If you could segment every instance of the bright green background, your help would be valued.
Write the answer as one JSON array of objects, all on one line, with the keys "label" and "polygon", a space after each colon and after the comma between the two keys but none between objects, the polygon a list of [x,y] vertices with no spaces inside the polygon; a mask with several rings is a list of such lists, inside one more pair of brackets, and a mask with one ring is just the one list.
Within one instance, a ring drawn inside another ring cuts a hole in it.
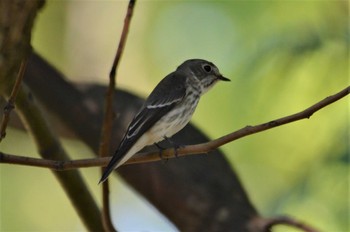
[{"label": "bright green background", "polygon": [[[213,139],[245,126],[258,124],[297,112],[346,87],[349,83],[349,4],[345,1],[141,1],[137,3],[126,48],[118,74],[118,85],[142,96],[146,96],[159,80],[188,58],[203,58],[214,62],[225,76],[231,78],[232,82],[219,84],[202,99],[192,121]],[[287,214],[328,232],[349,232],[349,102],[348,97],[316,113],[311,119],[297,122],[239,140],[221,147],[237,171],[253,203],[264,216],[270,217]],[[127,2],[113,1],[48,1],[38,18],[33,36],[34,48],[72,80],[107,83],[109,71],[119,39]],[[0,165],[1,178],[0,231],[68,231],[85,230],[77,216],[50,171],[43,169],[5,165]],[[161,217],[150,213],[149,205],[143,203],[118,181],[112,181],[113,213],[117,228],[123,231],[175,231]],[[29,136],[16,130],[9,130],[6,138],[0,145],[1,151],[37,157],[34,144]],[[91,152],[78,141],[63,140],[64,144],[73,159],[92,157]],[[91,190],[100,202],[100,189],[96,184],[99,178],[99,169],[93,168],[82,171]],[[296,231],[285,227],[281,227],[273,231]]]}]

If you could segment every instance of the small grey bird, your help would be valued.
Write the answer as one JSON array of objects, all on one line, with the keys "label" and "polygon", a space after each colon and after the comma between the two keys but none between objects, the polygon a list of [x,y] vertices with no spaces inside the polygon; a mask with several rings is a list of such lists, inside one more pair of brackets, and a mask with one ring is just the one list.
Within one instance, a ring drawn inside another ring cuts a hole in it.
[{"label": "small grey bird", "polygon": [[101,178],[99,183],[105,181],[113,170],[119,167],[145,146],[151,145],[170,137],[185,127],[190,120],[201,96],[216,84],[219,80],[226,81],[230,81],[229,79],[221,75],[217,67],[212,63],[208,61],[199,59],[192,59],[186,61],[177,68],[176,71],[169,74],[155,87],[139,112],[134,118],[130,124],[119,146],[105,170]]}]

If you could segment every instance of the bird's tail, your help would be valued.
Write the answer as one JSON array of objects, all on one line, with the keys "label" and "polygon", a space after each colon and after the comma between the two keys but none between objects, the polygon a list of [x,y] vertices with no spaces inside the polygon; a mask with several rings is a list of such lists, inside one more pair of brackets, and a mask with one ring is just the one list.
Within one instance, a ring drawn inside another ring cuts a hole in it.
[{"label": "bird's tail", "polygon": [[128,141],[122,144],[120,148],[117,149],[111,160],[105,169],[99,182],[99,184],[105,181],[114,169],[116,169],[123,164],[128,160],[137,152],[145,146],[145,140],[141,138],[135,143],[133,140],[132,142]]},{"label": "bird's tail", "polygon": [[115,155],[114,155],[109,163],[105,169],[104,169],[101,179],[100,179],[98,184],[102,183],[106,180],[113,170],[120,166],[121,164],[121,162],[118,162],[118,158],[120,161],[120,157],[119,157]]}]

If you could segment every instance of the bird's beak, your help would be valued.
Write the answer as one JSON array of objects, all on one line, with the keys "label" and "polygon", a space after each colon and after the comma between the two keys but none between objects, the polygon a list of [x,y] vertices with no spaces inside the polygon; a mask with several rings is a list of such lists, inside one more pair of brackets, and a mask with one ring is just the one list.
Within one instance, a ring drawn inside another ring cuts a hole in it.
[{"label": "bird's beak", "polygon": [[218,77],[218,80],[227,81],[231,81],[231,80],[221,75]]}]

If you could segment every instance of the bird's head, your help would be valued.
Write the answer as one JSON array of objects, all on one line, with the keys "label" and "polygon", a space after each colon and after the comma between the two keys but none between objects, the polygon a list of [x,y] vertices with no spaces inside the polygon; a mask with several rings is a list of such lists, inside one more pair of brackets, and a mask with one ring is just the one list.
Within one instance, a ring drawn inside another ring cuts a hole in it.
[{"label": "bird's head", "polygon": [[200,59],[192,59],[186,61],[180,65],[177,69],[177,71],[184,73],[187,77],[192,85],[198,85],[201,91],[201,94],[205,93],[219,81],[221,80],[224,81],[229,81],[231,80],[227,78],[222,75],[214,64],[208,61]]}]

